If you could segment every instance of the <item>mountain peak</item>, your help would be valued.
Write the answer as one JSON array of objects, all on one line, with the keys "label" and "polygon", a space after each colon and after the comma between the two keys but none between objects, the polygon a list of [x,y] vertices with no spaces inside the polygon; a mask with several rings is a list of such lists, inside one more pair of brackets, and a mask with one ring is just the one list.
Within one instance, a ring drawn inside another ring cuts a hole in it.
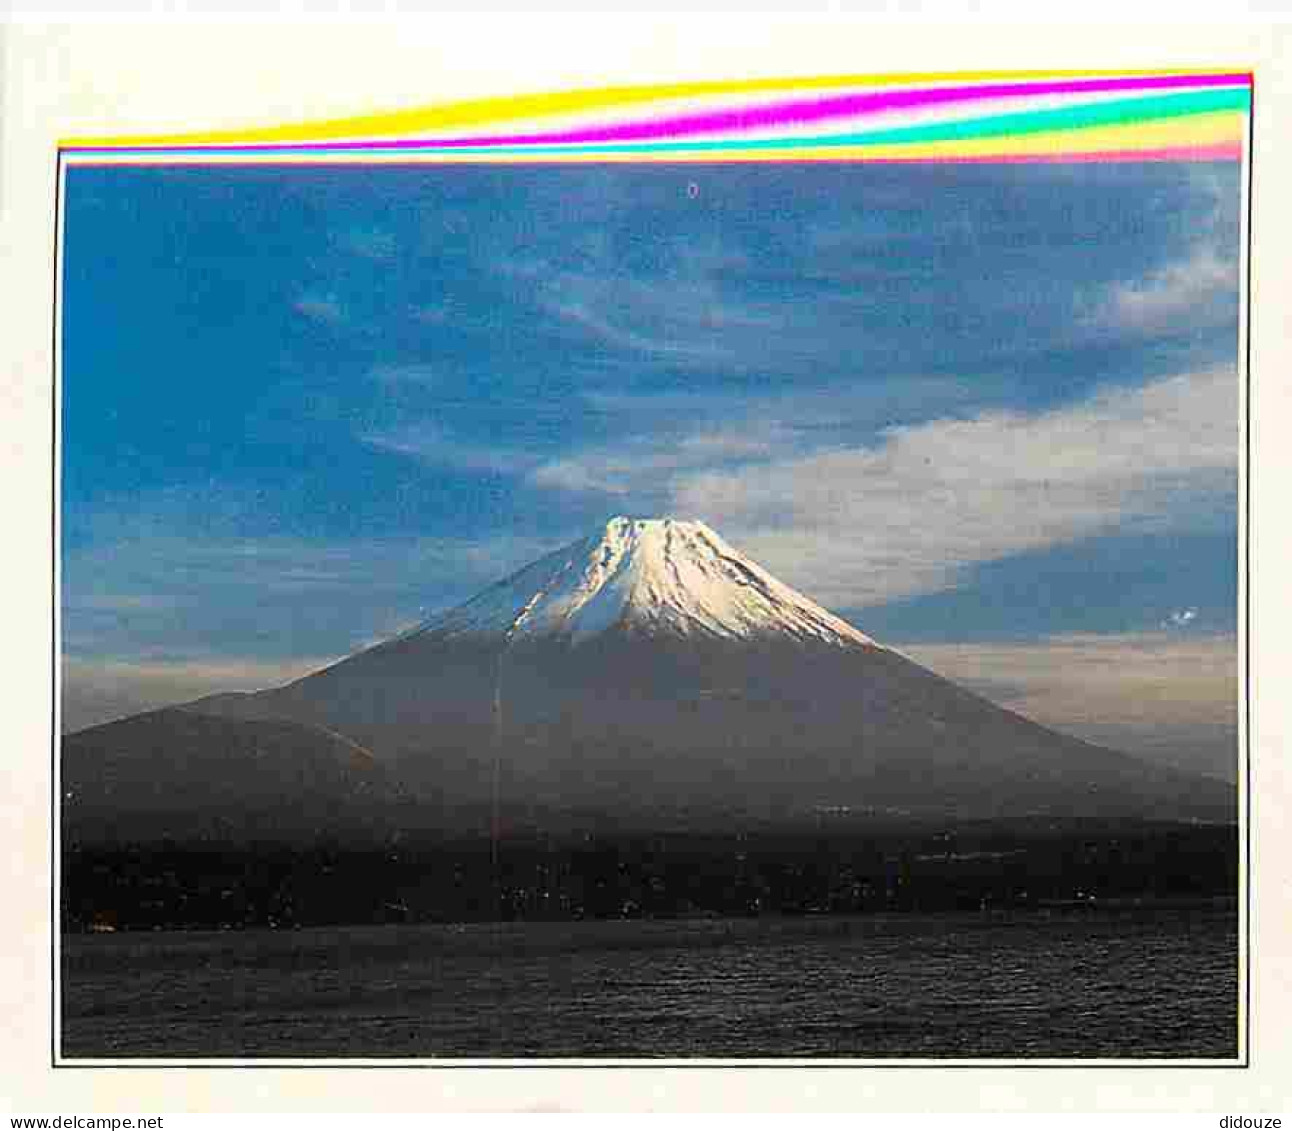
[{"label": "mountain peak", "polygon": [[671,516],[646,517],[620,515],[609,518],[604,527],[604,537],[639,537],[672,529],[712,532],[702,521],[681,519]]},{"label": "mountain peak", "polygon": [[502,635],[507,641],[554,636],[576,644],[613,628],[637,634],[737,640],[783,638],[842,646],[876,646],[874,641],[772,575],[732,547],[703,522],[666,517],[648,518],[615,516],[594,533],[536,561],[465,604],[423,624],[412,635],[460,636],[466,634]]}]

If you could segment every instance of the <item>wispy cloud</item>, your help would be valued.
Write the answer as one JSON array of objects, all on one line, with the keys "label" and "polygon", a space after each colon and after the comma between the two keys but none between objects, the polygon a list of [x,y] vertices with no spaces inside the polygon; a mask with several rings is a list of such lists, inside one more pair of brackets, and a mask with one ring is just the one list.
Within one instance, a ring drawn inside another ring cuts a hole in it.
[{"label": "wispy cloud", "polygon": [[1143,333],[1154,333],[1182,326],[1214,325],[1217,321],[1237,317],[1238,266],[1235,254],[1224,255],[1215,245],[1203,244],[1192,249],[1187,258],[1166,265],[1143,279],[1114,283],[1093,316],[1097,324]]},{"label": "wispy cloud", "polygon": [[311,320],[331,325],[339,324],[345,321],[345,309],[337,295],[331,292],[321,293],[307,292],[296,299],[292,306],[296,312]]},{"label": "wispy cloud", "polygon": [[[713,362],[734,357],[733,350],[710,337],[697,340],[693,333],[683,333],[676,320],[660,316],[658,296],[649,285],[620,283],[617,295],[613,285],[580,277],[568,276],[554,280],[547,308],[571,327],[584,332],[604,345],[661,359],[685,360],[691,362]],[[642,295],[649,296],[648,303],[657,307],[652,316],[653,330],[643,329]],[[629,309],[632,289],[638,290],[637,310]],[[606,302],[606,295],[615,295],[611,301]]]},{"label": "wispy cloud", "polygon": [[617,439],[540,462],[528,476],[532,486],[616,497],[634,496],[637,505],[672,505],[674,491],[698,473],[753,467],[817,450],[831,438],[868,436],[901,421],[924,418],[933,404],[945,412],[968,398],[973,383],[936,378],[913,378],[900,382],[865,382],[750,395],[679,390],[667,392],[633,393],[595,390],[583,395],[582,402]]},{"label": "wispy cloud", "polygon": [[1237,772],[1238,647],[1234,636],[1184,637],[1171,632],[1108,635],[1076,634],[1025,643],[920,644],[897,645],[909,657],[1007,707],[1054,729],[1184,769],[1234,780]]},{"label": "wispy cloud", "polygon": [[528,287],[541,282],[537,303],[565,338],[584,341],[611,353],[623,353],[627,359],[740,371],[767,360],[767,354],[802,312],[790,301],[769,297],[755,297],[731,280],[748,265],[739,247],[718,241],[698,245],[678,239],[657,249],[659,262],[649,270],[628,268],[604,236],[582,240],[577,263],[533,252],[508,261],[506,269],[512,278]]},{"label": "wispy cloud", "polygon": [[1083,321],[1096,328],[1147,336],[1165,332],[1217,327],[1237,320],[1239,296],[1239,196],[1234,185],[1223,183],[1204,169],[1191,173],[1190,180],[1195,195],[1205,203],[1192,214],[1190,227],[1182,234],[1172,255],[1142,277],[1116,280],[1094,297],[1086,296]]},{"label": "wispy cloud", "polygon": [[164,597],[153,594],[89,593],[69,596],[65,602],[65,608],[98,613],[121,614],[131,614],[146,611],[170,611],[176,607],[176,601],[172,598]]},{"label": "wispy cloud", "polygon": [[189,663],[230,653],[285,661],[299,655],[343,654],[389,636],[437,610],[467,598],[553,547],[553,540],[508,532],[488,538],[444,537],[334,542],[280,536],[247,538],[211,533],[177,518],[159,527],[149,520],[135,524],[122,515],[122,535],[67,554],[64,563],[63,648],[72,659],[99,662]]},{"label": "wispy cloud", "polygon": [[405,426],[388,431],[362,433],[359,437],[361,442],[375,449],[408,457],[426,465],[452,468],[462,471],[492,474],[512,474],[528,472],[540,462],[540,457],[495,443],[470,442],[455,436],[447,430],[433,423],[425,422]]},{"label": "wispy cloud", "polygon": [[[938,378],[912,378],[902,382],[857,383],[755,394],[688,390],[632,392],[594,387],[569,404],[566,420],[573,414],[615,438],[553,454],[551,436],[511,431],[506,439],[467,439],[437,419],[420,419],[359,433],[356,439],[371,447],[405,456],[427,465],[464,471],[519,475],[535,488],[620,498],[634,494],[636,507],[665,505],[681,476],[706,470],[738,467],[809,450],[830,436],[869,434],[896,422],[924,417],[932,404],[945,411],[972,396],[972,383]],[[372,376],[386,386],[436,387],[440,376],[439,366],[415,364],[377,368]]]},{"label": "wispy cloud", "polygon": [[388,364],[375,367],[370,374],[371,379],[382,385],[393,386],[406,384],[427,387],[436,385],[439,374],[439,368],[431,363]]},{"label": "wispy cloud", "polygon": [[629,438],[619,443],[588,450],[571,457],[544,462],[532,471],[528,480],[537,487],[614,496],[668,494],[682,477],[715,467],[763,460],[789,449],[793,438],[789,429],[775,421],[750,425],[739,432],[713,430],[663,438],[656,434]]},{"label": "wispy cloud", "polygon": [[448,301],[439,303],[422,305],[409,308],[411,317],[417,322],[425,326],[436,327],[446,325],[453,320],[456,312],[454,305]]},{"label": "wispy cloud", "polygon": [[662,360],[731,365],[748,364],[745,348],[749,338],[764,340],[785,327],[786,313],[773,304],[738,301],[723,295],[712,279],[687,273],[681,277],[651,279],[566,273],[548,280],[543,306],[571,329],[596,339],[602,345]]},{"label": "wispy cloud", "polygon": [[339,249],[362,258],[378,261],[384,261],[393,258],[398,247],[396,236],[391,232],[379,227],[362,227],[348,229],[335,236],[335,243]]},{"label": "wispy cloud", "polygon": [[334,543],[280,537],[249,539],[210,536],[174,523],[163,533],[143,524],[144,531],[68,555],[64,570],[63,645],[64,730],[68,730],[221,691],[253,690],[282,683],[410,628],[441,609],[454,605],[569,539],[507,534],[485,539],[451,537]]}]

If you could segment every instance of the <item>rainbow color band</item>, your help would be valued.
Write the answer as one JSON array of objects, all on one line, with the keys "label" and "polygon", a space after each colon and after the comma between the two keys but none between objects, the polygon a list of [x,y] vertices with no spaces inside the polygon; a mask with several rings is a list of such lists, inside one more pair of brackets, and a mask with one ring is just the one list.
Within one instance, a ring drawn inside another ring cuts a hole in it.
[{"label": "rainbow color band", "polygon": [[1223,71],[1056,74],[1016,73],[857,76],[613,88],[485,100],[289,126],[217,132],[65,140],[59,149],[79,162],[133,163],[405,161],[410,162],[730,161],[803,160],[889,161],[1240,160],[1251,107],[1253,78],[1249,71]]}]

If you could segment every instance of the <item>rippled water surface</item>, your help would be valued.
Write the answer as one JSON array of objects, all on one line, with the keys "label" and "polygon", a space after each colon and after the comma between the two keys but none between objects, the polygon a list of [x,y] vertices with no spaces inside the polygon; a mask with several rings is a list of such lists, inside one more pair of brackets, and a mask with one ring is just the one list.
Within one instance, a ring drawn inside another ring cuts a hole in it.
[{"label": "rippled water surface", "polygon": [[1237,931],[1232,911],[1130,910],[1009,916],[895,914],[848,919],[492,924],[68,936],[63,941],[63,1052],[65,1056],[670,1057],[831,1056],[1032,1057],[1044,1056],[1231,1057],[1237,1054]]}]

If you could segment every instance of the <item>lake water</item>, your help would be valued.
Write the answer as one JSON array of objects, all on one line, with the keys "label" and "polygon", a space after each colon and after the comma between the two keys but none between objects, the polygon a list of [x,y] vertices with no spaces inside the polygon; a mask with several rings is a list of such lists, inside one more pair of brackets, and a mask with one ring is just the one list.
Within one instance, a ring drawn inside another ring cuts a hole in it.
[{"label": "lake water", "polygon": [[67,1057],[815,1057],[1234,1057],[1237,1049],[1237,935],[1233,911],[1130,909],[1122,911],[938,915],[897,914],[850,918],[383,926],[257,931],[75,935],[63,939],[63,1054]]}]

